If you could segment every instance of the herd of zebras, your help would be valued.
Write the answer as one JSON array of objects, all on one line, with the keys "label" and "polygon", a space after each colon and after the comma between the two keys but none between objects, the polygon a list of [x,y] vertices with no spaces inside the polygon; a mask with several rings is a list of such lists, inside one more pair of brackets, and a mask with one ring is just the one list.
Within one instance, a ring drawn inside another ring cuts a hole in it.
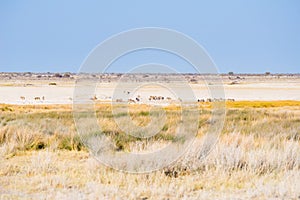
[{"label": "herd of zebras", "polygon": [[[34,97],[34,100],[37,101],[45,101],[45,97],[43,96],[41,97]],[[24,96],[20,96],[20,98],[22,101],[26,101],[26,97]]]},{"label": "herd of zebras", "polygon": [[[159,96],[155,96],[151,95],[153,96],[149,96],[148,101],[151,102],[169,102],[176,101],[169,97]],[[138,95],[138,96],[134,98],[130,98],[126,100],[120,99],[113,100],[116,102],[125,102],[127,101],[129,103],[138,103],[142,101],[142,99],[140,95]],[[197,102],[214,102],[225,101],[229,101],[233,102],[236,100],[234,99],[219,99],[213,98],[215,99],[209,98],[205,99],[198,99]],[[37,102],[44,102],[45,100],[45,96],[40,97],[38,96],[37,96],[32,99]],[[90,98],[90,100],[95,101],[99,100],[95,94],[94,96]],[[24,102],[26,101],[26,97],[24,96],[20,96],[21,101]],[[72,100],[71,96],[68,100]],[[181,101],[181,99],[178,99],[178,101]]]},{"label": "herd of zebras", "polygon": [[[152,96],[154,95],[150,96],[149,95],[148,102],[167,102],[182,101],[180,98],[176,100],[171,98],[172,97],[156,96]],[[228,101],[233,102],[236,100],[231,98],[226,99],[218,98],[220,99],[214,98],[208,98],[206,99],[197,99],[196,103],[197,101],[198,103],[203,102],[215,102]],[[126,100],[120,99],[116,99],[111,101],[120,102],[136,103],[140,103],[143,102],[142,99],[142,98],[139,94],[138,96],[134,98],[130,98]],[[90,100],[96,101],[99,100],[95,94]],[[112,97],[108,98],[111,99],[111,98]]]}]

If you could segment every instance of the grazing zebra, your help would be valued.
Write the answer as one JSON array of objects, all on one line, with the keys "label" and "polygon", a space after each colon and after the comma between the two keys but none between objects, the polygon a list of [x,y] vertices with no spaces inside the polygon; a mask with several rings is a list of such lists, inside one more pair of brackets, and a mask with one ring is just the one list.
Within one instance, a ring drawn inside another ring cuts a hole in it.
[{"label": "grazing zebra", "polygon": [[94,95],[91,99],[91,100],[96,101],[97,99],[96,95]]},{"label": "grazing zebra", "polygon": [[155,100],[155,96],[150,96],[149,99],[149,101],[154,100]]},{"label": "grazing zebra", "polygon": [[131,99],[128,99],[128,103],[135,103],[135,100]]},{"label": "grazing zebra", "polygon": [[205,101],[207,102],[211,102],[214,101],[210,98],[209,98]]},{"label": "grazing zebra", "polygon": [[35,97],[34,100],[37,100],[35,101],[40,100],[42,99],[39,97]]}]

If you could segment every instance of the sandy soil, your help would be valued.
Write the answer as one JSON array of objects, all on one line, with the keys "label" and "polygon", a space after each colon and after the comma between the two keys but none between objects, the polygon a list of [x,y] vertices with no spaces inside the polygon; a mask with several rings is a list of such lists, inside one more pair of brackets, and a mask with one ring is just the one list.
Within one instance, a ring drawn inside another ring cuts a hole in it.
[{"label": "sandy soil", "polygon": [[[45,79],[36,79],[32,77],[25,78],[19,75],[9,79],[2,79],[0,82],[0,103],[11,104],[71,104],[73,101],[73,95],[76,78],[72,77],[72,79],[68,78]],[[274,77],[251,75],[238,76],[223,76],[224,99],[247,100],[263,100],[267,101],[274,100],[300,100],[300,75],[288,76],[272,76]],[[172,85],[173,88],[169,89],[163,86],[163,82],[160,83],[161,87],[157,84],[149,84],[146,86],[138,88],[134,88],[130,94],[127,95],[126,86],[117,84],[117,78],[113,75],[101,79],[99,82],[94,94],[90,94],[90,99],[95,94],[99,101],[110,101],[115,98],[116,87],[123,87],[119,92],[122,100],[126,101],[131,98],[134,99],[139,95],[142,103],[149,103],[149,96],[154,95],[159,96],[170,97],[175,101],[181,96],[185,96],[185,92],[189,89],[185,86],[176,85]],[[193,77],[198,81],[188,83],[196,98],[189,100],[204,99],[211,98],[211,92],[207,87],[213,85],[209,82],[205,82],[194,76],[184,77],[188,80]],[[139,85],[133,81],[133,87]],[[176,94],[172,93],[172,89],[176,90]],[[34,100],[37,96],[41,99]],[[57,85],[49,85],[54,82]]]}]

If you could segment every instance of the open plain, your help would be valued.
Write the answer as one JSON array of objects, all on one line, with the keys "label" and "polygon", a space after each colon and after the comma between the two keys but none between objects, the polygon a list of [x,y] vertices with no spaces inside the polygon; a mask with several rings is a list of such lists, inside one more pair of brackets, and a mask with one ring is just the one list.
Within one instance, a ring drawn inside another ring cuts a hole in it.
[{"label": "open plain", "polygon": [[[71,104],[72,102],[74,89],[78,75],[69,73],[55,74],[40,74],[26,73],[22,74],[18,73],[2,73],[0,76],[0,93],[5,95],[0,95],[0,103],[13,104]],[[86,75],[87,78],[93,78],[97,83],[94,94],[91,94],[90,99],[95,95],[99,101],[111,101],[114,96],[114,91],[116,87],[120,87],[120,83],[129,82],[138,85],[142,81],[145,86],[140,88],[137,94],[129,94],[122,99],[124,101],[139,95],[141,96],[143,102],[147,103],[149,96],[156,94],[166,97],[171,96],[175,101],[177,96],[173,94],[160,85],[177,80],[186,81],[184,86],[188,85],[195,95],[195,99],[205,99],[210,98],[209,86],[214,84],[214,75],[177,74],[173,75],[146,74],[136,74],[126,75],[122,82],[119,81],[122,74],[100,74],[98,75]],[[265,75],[255,74],[251,75],[247,74],[238,74],[236,75],[219,75],[224,91],[224,98],[229,99],[234,99],[240,101],[246,100],[261,101],[292,100],[300,101],[300,74],[285,74]],[[185,92],[186,87],[178,89],[179,93]]]},{"label": "open plain", "polygon": [[[215,84],[212,77],[189,74],[183,76],[195,93],[196,99],[204,100],[194,102],[200,113],[195,141],[181,158],[171,165],[152,173],[138,174],[125,173],[107,167],[96,160],[77,134],[72,111],[73,92],[77,76],[73,74],[33,74],[1,73],[0,87],[0,199],[153,199],[300,199],[300,75],[283,74],[279,75],[221,75],[225,92],[226,118],[218,141],[205,159],[199,159],[199,147],[210,126],[214,123],[211,119],[213,101],[207,101],[210,97],[206,86]],[[180,110],[176,97],[157,85],[153,84],[123,98],[121,102],[130,104],[130,117],[139,126],[146,126],[150,121],[150,109],[153,101],[161,101],[167,117],[166,123],[157,135],[146,139],[138,139],[128,135],[115,123],[115,118],[122,120],[126,113],[120,113],[116,116],[112,115],[111,101],[114,101],[113,92],[120,74],[109,74],[96,77],[99,82],[95,94],[89,97],[95,104],[95,113],[103,131],[98,133],[109,137],[117,152],[133,152],[137,153],[157,149],[177,139],[174,133],[180,120]],[[132,79],[140,76],[151,83],[164,82],[164,76],[154,75],[133,75]],[[153,95],[165,97],[167,99],[154,100],[148,98]],[[132,98],[135,102],[128,102]]]}]

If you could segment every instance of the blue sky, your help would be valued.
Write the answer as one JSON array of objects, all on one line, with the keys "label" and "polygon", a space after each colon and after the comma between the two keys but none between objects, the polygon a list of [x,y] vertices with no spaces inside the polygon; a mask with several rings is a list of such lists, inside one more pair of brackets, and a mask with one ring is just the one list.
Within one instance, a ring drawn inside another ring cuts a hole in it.
[{"label": "blue sky", "polygon": [[[230,71],[247,73],[262,73],[269,71],[276,73],[300,73],[300,1],[294,0],[287,1],[283,0],[265,0],[239,1],[235,0],[221,1],[173,1],[169,0],[159,1],[154,0],[150,1],[131,0],[127,1],[108,1],[104,2],[98,1],[53,0],[49,1],[27,0],[0,1],[0,71],[64,72],[69,71],[76,72],[90,51],[98,44],[110,36],[129,29],[144,27],[161,27],[173,29],[188,35],[194,39],[205,48],[215,62],[220,72],[225,73]],[[170,56],[150,51],[130,56],[126,59],[120,59],[115,66],[114,71],[125,71],[129,66],[151,62],[165,63],[176,66],[178,71],[185,72],[191,71],[190,67]]]}]

